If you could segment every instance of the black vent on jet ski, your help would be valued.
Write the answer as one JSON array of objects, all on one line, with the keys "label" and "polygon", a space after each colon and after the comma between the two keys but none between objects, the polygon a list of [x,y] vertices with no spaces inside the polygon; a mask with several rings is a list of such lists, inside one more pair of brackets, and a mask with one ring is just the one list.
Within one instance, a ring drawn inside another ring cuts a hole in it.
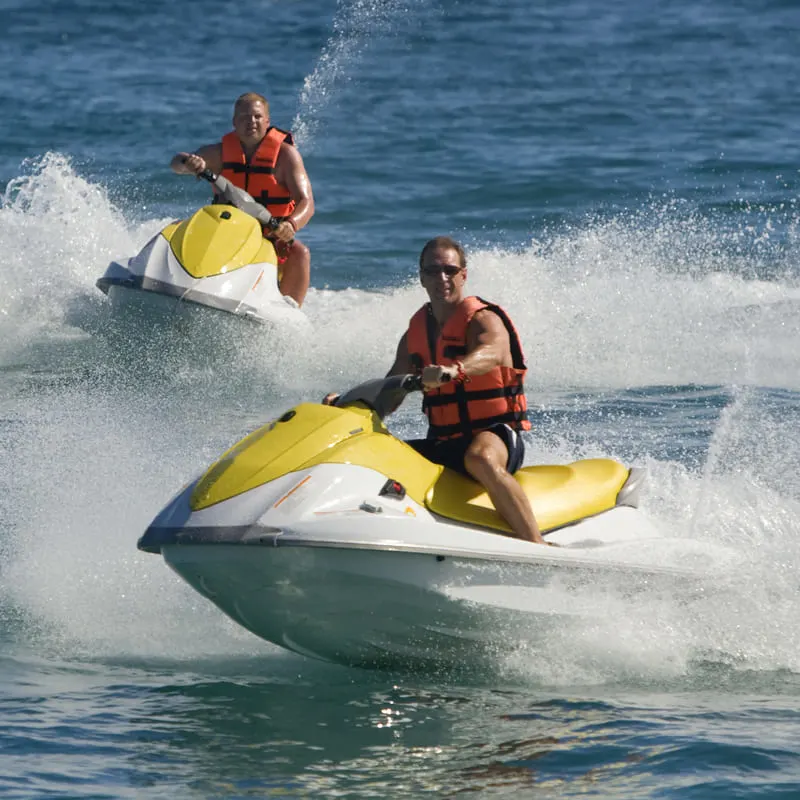
[{"label": "black vent on jet ski", "polygon": [[401,499],[405,497],[406,491],[401,483],[392,479],[388,479],[380,491],[378,496],[384,496],[393,497]]}]

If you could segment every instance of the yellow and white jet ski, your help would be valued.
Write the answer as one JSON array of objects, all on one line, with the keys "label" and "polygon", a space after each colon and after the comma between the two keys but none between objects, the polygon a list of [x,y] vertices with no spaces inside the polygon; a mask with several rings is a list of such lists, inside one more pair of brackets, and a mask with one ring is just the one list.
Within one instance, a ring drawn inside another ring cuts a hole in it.
[{"label": "yellow and white jet ski", "polygon": [[262,235],[262,226],[270,226],[275,222],[267,209],[255,202],[251,195],[206,169],[201,175],[218,189],[225,204],[212,204],[202,207],[188,219],[171,223],[154,236],[137,255],[123,262],[112,261],[95,285],[111,299],[112,314],[135,313],[152,317],[173,317],[191,319],[198,315],[225,314],[259,323],[308,325],[307,319],[293,298],[282,295],[279,290],[279,267],[274,245]]},{"label": "yellow and white jet ski", "polygon": [[408,392],[421,388],[416,376],[395,376],[361,385],[339,398],[335,406],[304,402],[260,428],[235,445],[161,511],[138,542],[139,550],[160,554],[180,576],[242,626],[268,641],[301,654],[339,663],[371,667],[438,662],[464,664],[541,636],[557,626],[599,613],[598,591],[640,592],[695,576],[710,567],[714,554],[681,539],[679,552],[636,507],[644,472],[609,459],[591,459],[563,465],[525,467],[515,475],[525,489],[550,547],[512,538],[482,487],[468,478],[430,462],[389,433],[382,420]]}]

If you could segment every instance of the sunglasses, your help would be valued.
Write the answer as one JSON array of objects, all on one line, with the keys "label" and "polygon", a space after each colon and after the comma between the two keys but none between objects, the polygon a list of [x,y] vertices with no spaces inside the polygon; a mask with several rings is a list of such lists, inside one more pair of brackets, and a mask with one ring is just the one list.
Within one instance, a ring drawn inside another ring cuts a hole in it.
[{"label": "sunglasses", "polygon": [[452,265],[435,265],[422,267],[420,271],[424,275],[433,277],[437,276],[443,272],[447,277],[451,278],[463,271],[463,267]]}]

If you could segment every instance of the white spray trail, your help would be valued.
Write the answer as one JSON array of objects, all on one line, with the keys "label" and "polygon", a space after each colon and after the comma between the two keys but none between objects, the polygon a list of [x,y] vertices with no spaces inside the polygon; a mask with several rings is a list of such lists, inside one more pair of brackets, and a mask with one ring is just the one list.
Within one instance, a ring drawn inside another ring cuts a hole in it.
[{"label": "white spray trail", "polygon": [[[678,462],[653,461],[648,505],[676,534],[732,544],[752,559],[752,570],[739,570],[717,595],[681,606],[685,598],[662,599],[633,610],[607,602],[615,630],[587,631],[582,644],[563,642],[549,661],[613,679],[620,663],[639,665],[643,673],[679,669],[700,644],[765,668],[796,667],[799,648],[790,622],[800,608],[797,586],[800,452],[796,442],[800,354],[797,324],[800,290],[795,277],[767,280],[727,269],[713,238],[667,216],[658,226],[622,219],[552,236],[547,242],[516,251],[470,250],[469,288],[506,306],[522,334],[530,363],[530,394],[583,387],[610,393],[628,387],[738,385],[715,431],[705,469],[699,475]],[[405,285],[379,292],[311,290],[306,308],[316,331],[310,342],[243,346],[250,359],[233,378],[221,368],[170,376],[173,386],[159,388],[151,375],[104,392],[93,383],[76,383],[73,391],[52,388],[46,405],[13,405],[15,425],[4,429],[5,507],[15,531],[14,547],[3,553],[4,590],[33,616],[47,620],[67,638],[87,641],[106,651],[191,653],[256,647],[176,581],[159,560],[135,551],[135,539],[171,493],[242,434],[302,396],[315,398],[385,372],[408,319],[425,297],[413,274]],[[134,253],[161,224],[160,219],[131,225],[109,201],[104,189],[77,177],[66,159],[50,154],[29,176],[12,181],[0,209],[0,239],[9,290],[0,300],[2,346],[29,322],[66,338],[70,305],[85,298],[103,299],[93,285],[110,258]],[[550,459],[573,456],[568,435],[551,434]],[[164,629],[162,608],[174,614]]]},{"label": "white spray trail", "polygon": [[351,80],[352,70],[371,43],[392,30],[401,16],[413,20],[415,7],[424,3],[428,0],[339,0],[333,24],[333,34],[323,49],[313,73],[306,77],[300,99],[300,108],[292,127],[299,145],[309,149],[319,128],[326,109],[334,101],[341,86]]}]

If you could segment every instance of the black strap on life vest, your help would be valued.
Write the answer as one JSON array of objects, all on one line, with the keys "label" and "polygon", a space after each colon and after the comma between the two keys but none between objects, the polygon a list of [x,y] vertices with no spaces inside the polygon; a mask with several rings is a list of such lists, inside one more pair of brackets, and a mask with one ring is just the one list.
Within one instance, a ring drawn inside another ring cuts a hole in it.
[{"label": "black strap on life vest", "polygon": [[[508,386],[469,392],[469,401],[488,400],[502,398],[509,398],[513,399],[522,393],[523,389],[520,382],[512,386]],[[432,407],[446,405],[452,402],[451,395],[437,395],[429,398],[428,403],[428,407]],[[459,384],[458,387],[463,387],[463,384]]]},{"label": "black strap on life vest", "polygon": [[272,204],[276,204],[285,205],[291,202],[291,197],[288,196],[284,197],[273,197],[265,190],[258,195],[253,197],[255,200],[266,207]]},{"label": "black strap on life vest", "polygon": [[[427,397],[426,408],[446,405],[454,402],[458,405],[459,422],[446,425],[436,425],[429,419],[428,438],[447,438],[457,435],[471,435],[476,428],[471,423],[468,403],[475,400],[506,398],[512,401],[523,392],[522,381],[512,386],[469,392],[463,384],[456,385],[454,395],[439,395]],[[476,420],[482,429],[488,428],[501,423],[509,424],[513,428],[518,429],[526,418],[525,412],[517,411],[510,411]]]},{"label": "black strap on life vest", "polygon": [[223,170],[228,169],[236,173],[257,174],[274,175],[275,171],[275,168],[270,166],[254,165],[237,161],[235,162],[223,162],[222,166]]},{"label": "black strap on life vest", "polygon": [[[476,431],[475,427],[466,426],[461,422],[448,425],[433,425],[429,423],[427,438],[432,439],[450,438],[459,435],[473,435]],[[506,412],[506,413],[478,420],[481,431],[497,424],[507,424],[514,429],[520,429],[522,422],[526,419],[525,415],[519,412]]]},{"label": "black strap on life vest", "polygon": [[487,309],[498,315],[506,328],[508,332],[513,365],[515,369],[523,370],[527,369],[519,340],[511,320],[502,308],[479,297],[476,298],[486,305]]}]

